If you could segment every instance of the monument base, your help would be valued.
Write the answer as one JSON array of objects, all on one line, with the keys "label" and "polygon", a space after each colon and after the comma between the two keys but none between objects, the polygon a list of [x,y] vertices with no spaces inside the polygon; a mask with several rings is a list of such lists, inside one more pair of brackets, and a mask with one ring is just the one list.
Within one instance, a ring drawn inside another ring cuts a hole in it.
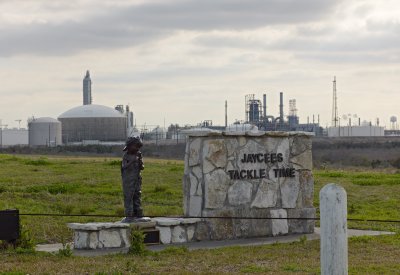
[{"label": "monument base", "polygon": [[109,223],[69,223],[67,226],[73,230],[74,230],[74,249],[103,249],[126,248],[130,248],[130,226],[129,224],[117,222],[118,223]]},{"label": "monument base", "polygon": [[103,223],[70,223],[66,225],[74,231],[74,243],[73,245],[74,249],[83,250],[93,250],[116,249],[122,249],[129,248],[131,244],[130,242],[131,234],[131,228],[142,231],[145,235],[144,244],[160,244],[159,230],[155,228],[156,222],[149,220],[145,221],[130,223],[113,222]]},{"label": "monument base", "polygon": [[[209,240],[218,240],[243,238],[266,237],[277,236],[291,234],[306,234],[314,232],[315,220],[315,208],[307,208],[303,209],[261,209],[257,212],[252,211],[250,215],[241,215],[233,214],[237,211],[217,211],[208,211],[206,216],[211,218],[204,218],[206,228],[201,229],[201,231],[207,230],[209,235]],[[230,218],[232,217],[241,217],[239,218]]]},{"label": "monument base", "polygon": [[232,216],[224,218],[224,213],[214,212],[214,218],[199,218],[157,218],[153,219],[157,223],[156,227],[160,232],[160,242],[163,244],[168,244],[212,240],[221,240],[245,238],[264,237],[278,236],[290,234],[305,234],[314,233],[315,219],[315,208],[309,208],[305,209],[275,209],[269,210],[269,214],[263,216],[253,217],[253,219],[241,216],[243,219],[232,218]]},{"label": "monument base", "polygon": [[264,237],[277,236],[291,234],[306,234],[314,232],[315,219],[315,208],[308,208],[304,209],[271,209],[266,212],[262,211],[256,216],[237,216],[244,219],[231,218],[235,216],[225,216],[228,214],[233,214],[219,211],[209,211],[207,217],[201,218],[154,218],[147,222],[140,222],[128,224],[119,222],[113,223],[71,223],[67,226],[74,230],[74,249],[83,250],[126,249],[130,247],[130,229],[140,230],[145,233],[145,244],[175,244],[200,241],[213,240],[221,240],[245,238]]}]

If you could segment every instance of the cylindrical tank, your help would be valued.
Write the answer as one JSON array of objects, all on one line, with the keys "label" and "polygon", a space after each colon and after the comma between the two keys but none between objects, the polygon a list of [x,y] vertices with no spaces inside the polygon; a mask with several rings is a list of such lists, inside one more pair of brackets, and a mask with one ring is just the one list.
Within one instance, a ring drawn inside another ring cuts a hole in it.
[{"label": "cylindrical tank", "polygon": [[62,131],[61,122],[53,118],[45,117],[40,118],[35,118],[31,120],[28,124],[29,130],[29,146],[56,146],[62,144],[62,134],[61,136]]}]

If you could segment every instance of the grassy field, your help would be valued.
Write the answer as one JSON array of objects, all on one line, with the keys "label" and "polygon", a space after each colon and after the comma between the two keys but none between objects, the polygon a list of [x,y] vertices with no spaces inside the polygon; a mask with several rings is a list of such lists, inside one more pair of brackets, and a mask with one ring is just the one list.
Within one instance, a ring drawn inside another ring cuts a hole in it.
[{"label": "grassy field", "polygon": [[[204,250],[189,252],[182,249],[174,249],[141,257],[137,256],[121,255],[92,258],[66,257],[39,253],[33,254],[19,254],[10,251],[0,252],[1,257],[0,272],[31,273],[87,273],[106,272],[103,274],[150,273],[169,273],[194,272],[217,273],[221,272],[248,273],[258,272],[275,274],[284,273],[315,274],[319,273],[319,241],[307,241],[291,244],[242,248],[227,248],[208,251]],[[96,214],[122,215],[123,212],[119,165],[119,159],[105,158],[18,156],[0,155],[0,209],[17,208],[23,213]],[[348,194],[348,206],[349,218],[374,219],[400,219],[400,172],[384,170],[377,172],[343,170],[315,170],[315,206],[318,207],[318,192],[325,183],[335,182],[344,186]],[[183,162],[151,159],[145,159],[146,168],[143,174],[143,202],[146,215],[182,215],[182,186]],[[378,273],[394,274],[400,270],[400,238],[398,234],[393,236],[355,238],[350,241],[349,260],[352,274]],[[72,233],[64,226],[68,222],[83,222],[109,220],[104,218],[78,217],[23,217],[22,222],[30,232],[37,243],[59,242],[71,239]],[[399,231],[399,225],[389,223],[351,222],[349,227]]]},{"label": "grassy field", "polygon": [[[0,157],[0,209],[17,208],[23,213],[89,214],[123,215],[122,192],[120,177],[119,159],[94,158],[45,158],[41,157],[35,158],[4,156]],[[146,215],[182,215],[182,187],[181,176],[183,172],[182,162],[172,161],[147,160],[143,176],[143,203]],[[82,218],[72,217],[68,218],[38,217],[23,217],[22,221],[31,231],[36,241],[40,243],[45,242],[59,242],[63,239],[71,239],[71,233],[65,227],[65,223],[74,221],[85,222],[103,220],[98,218]]]},{"label": "grassy field", "polygon": [[[184,249],[168,249],[164,251],[150,254],[146,256],[120,255],[86,258],[88,257],[64,257],[56,255],[38,253],[34,254],[25,254],[5,253],[1,254],[0,274],[6,271],[10,274],[124,274],[132,273],[153,274],[191,274],[196,273],[217,274],[224,273],[228,274],[237,273],[290,274],[319,274],[319,241],[307,241],[288,244],[279,244],[249,247],[232,247],[220,249],[188,251]],[[400,236],[367,237],[352,238],[349,243],[349,274],[399,274],[400,266]]]}]

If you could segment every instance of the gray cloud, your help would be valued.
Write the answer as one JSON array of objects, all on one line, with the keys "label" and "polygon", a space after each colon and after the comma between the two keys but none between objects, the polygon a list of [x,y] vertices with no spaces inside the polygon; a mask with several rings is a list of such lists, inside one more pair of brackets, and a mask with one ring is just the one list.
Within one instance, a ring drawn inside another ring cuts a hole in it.
[{"label": "gray cloud", "polygon": [[[331,63],[366,63],[370,62],[375,63],[391,63],[399,61],[400,51],[398,47],[400,43],[400,23],[392,21],[380,22],[367,21],[365,27],[346,31],[335,29],[333,25],[327,23],[315,26],[314,24],[301,24],[288,33],[275,39],[264,39],[260,36],[256,37],[240,36],[240,32],[234,35],[222,34],[203,34],[194,39],[196,43],[205,47],[222,48],[238,48],[247,49],[255,51],[284,51],[293,54],[296,59],[305,59],[318,60],[324,62]],[[270,30],[264,30],[267,38]]]},{"label": "gray cloud", "polygon": [[398,53],[389,54],[387,53],[381,54],[383,53],[372,53],[360,52],[346,53],[342,52],[338,53],[332,52],[333,53],[321,52],[317,52],[315,53],[309,52],[305,53],[300,53],[295,55],[296,58],[303,59],[315,60],[317,61],[324,62],[332,64],[352,64],[356,63],[359,64],[372,63],[376,63],[397,64],[400,60],[400,54]]},{"label": "gray cloud", "polygon": [[[308,22],[323,18],[335,5],[338,1],[331,0],[327,1],[311,0],[298,1],[294,0],[253,0],[249,1],[231,0],[214,1],[210,0],[192,0],[186,1],[161,2],[127,6],[110,7],[104,12],[74,20],[72,12],[70,21],[64,21],[60,23],[37,23],[7,26],[0,27],[0,55],[5,56],[20,54],[53,55],[73,54],[82,50],[101,48],[117,48],[137,45],[167,36],[178,30],[202,31],[217,30],[245,30],[259,28],[274,24],[290,24]],[[52,9],[58,6],[51,6]]]},{"label": "gray cloud", "polygon": [[202,30],[223,29],[235,29],[240,30],[265,26],[271,24],[284,24],[302,22],[307,22],[319,19],[328,12],[337,1],[329,0],[330,1],[307,0],[302,1],[288,0],[271,0],[267,1],[263,0],[252,0],[248,1],[236,0],[204,0],[200,1],[193,0],[189,1],[176,1],[172,4],[160,3],[137,6],[125,9],[121,13],[117,14],[118,18],[124,19],[124,22],[133,22],[145,27],[153,27],[171,29]]},{"label": "gray cloud", "polygon": [[34,25],[29,27],[19,28],[20,27],[9,28],[5,34],[3,30],[0,39],[0,55],[7,56],[19,54],[54,55],[74,54],[82,50],[91,49],[103,49],[119,47],[144,43],[152,39],[167,35],[167,33],[151,29],[143,30],[145,29],[130,28],[112,25],[103,25],[97,28],[96,24],[85,24],[74,22],[53,25],[52,24]]}]

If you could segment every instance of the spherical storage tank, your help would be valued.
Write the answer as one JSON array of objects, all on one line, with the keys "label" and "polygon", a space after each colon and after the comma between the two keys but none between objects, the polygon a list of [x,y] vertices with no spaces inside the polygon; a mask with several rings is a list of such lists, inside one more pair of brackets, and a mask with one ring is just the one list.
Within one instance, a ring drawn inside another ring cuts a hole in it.
[{"label": "spherical storage tank", "polygon": [[53,118],[47,117],[40,118],[34,118],[28,122],[29,132],[29,146],[56,146],[62,144],[62,130],[61,123],[57,120]]},{"label": "spherical storage tank", "polygon": [[112,141],[125,141],[127,134],[127,119],[125,115],[115,109],[105,106],[92,104],[90,105],[85,105],[76,107],[69,110],[60,115],[58,118],[62,125],[62,139],[64,143],[77,142],[81,142],[85,140]]}]

